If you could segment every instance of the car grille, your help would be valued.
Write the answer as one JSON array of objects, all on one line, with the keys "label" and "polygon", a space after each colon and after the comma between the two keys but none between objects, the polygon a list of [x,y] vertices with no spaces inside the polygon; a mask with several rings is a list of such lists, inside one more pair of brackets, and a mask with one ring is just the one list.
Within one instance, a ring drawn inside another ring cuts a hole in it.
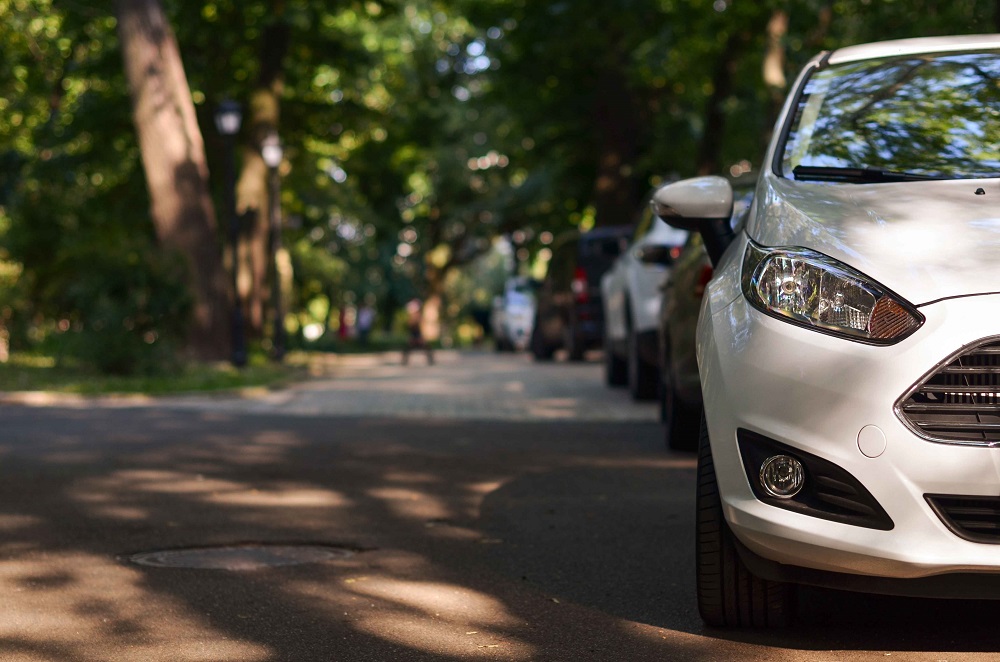
[{"label": "car grille", "polygon": [[1000,444],[1000,338],[990,338],[962,352],[932,373],[897,404],[897,410],[901,418],[912,428],[926,438],[946,442],[989,445]]},{"label": "car grille", "polygon": [[924,495],[932,508],[950,530],[961,538],[975,542],[1000,544],[1000,498],[987,496]]}]

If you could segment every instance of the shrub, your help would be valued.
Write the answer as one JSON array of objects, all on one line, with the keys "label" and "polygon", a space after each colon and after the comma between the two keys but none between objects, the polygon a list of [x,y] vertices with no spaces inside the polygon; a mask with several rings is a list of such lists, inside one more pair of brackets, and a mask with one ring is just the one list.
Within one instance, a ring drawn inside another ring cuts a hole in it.
[{"label": "shrub", "polygon": [[112,251],[82,250],[74,253],[59,269],[66,277],[56,281],[63,291],[53,294],[52,300],[58,304],[62,318],[57,321],[58,334],[55,338],[61,351],[108,374],[152,373],[171,367],[185,335],[191,309],[191,298],[185,284],[183,263],[178,257],[165,257],[148,249],[124,250],[118,247]]}]

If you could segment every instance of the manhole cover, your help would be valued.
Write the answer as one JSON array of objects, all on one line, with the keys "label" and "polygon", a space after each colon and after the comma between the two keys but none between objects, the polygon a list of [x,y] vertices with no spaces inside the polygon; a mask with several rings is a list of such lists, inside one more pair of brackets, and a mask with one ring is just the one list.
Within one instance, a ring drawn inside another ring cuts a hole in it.
[{"label": "manhole cover", "polygon": [[129,557],[130,561],[140,565],[157,567],[211,569],[238,571],[314,563],[349,557],[355,554],[353,550],[333,546],[313,545],[246,544],[241,545],[180,549],[148,552],[135,554]]}]

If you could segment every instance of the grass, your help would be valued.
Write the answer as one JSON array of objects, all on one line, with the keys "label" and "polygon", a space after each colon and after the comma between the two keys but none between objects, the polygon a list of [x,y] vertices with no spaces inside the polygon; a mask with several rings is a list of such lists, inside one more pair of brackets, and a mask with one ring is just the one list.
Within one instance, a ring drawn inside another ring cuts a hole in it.
[{"label": "grass", "polygon": [[168,372],[149,375],[132,375],[128,376],[104,375],[81,366],[59,364],[51,356],[14,354],[7,363],[0,364],[0,392],[25,391],[44,391],[79,395],[144,394],[156,395],[233,390],[256,387],[274,387],[305,378],[307,371],[308,356],[300,353],[291,353],[281,365],[270,361],[263,355],[252,355],[248,365],[240,370],[227,363],[184,365]]}]

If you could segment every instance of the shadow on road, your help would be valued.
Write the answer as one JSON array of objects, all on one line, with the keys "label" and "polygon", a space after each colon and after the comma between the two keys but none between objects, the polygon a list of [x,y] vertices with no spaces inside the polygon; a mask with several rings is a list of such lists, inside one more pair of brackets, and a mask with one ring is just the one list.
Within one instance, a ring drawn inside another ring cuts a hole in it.
[{"label": "shadow on road", "polygon": [[[808,592],[801,629],[786,632],[738,634],[703,629],[694,612],[692,517],[693,456],[664,453],[658,425],[643,423],[490,423],[232,415],[145,409],[71,410],[7,407],[0,414],[0,582],[7,600],[0,638],[5,660],[471,660],[675,660],[774,659],[776,647],[789,659],[830,659],[826,651],[994,651],[999,642],[983,604],[874,598],[818,591]],[[322,543],[369,551],[326,563],[243,572],[138,567],[124,560],[131,552],[249,542]]]}]

